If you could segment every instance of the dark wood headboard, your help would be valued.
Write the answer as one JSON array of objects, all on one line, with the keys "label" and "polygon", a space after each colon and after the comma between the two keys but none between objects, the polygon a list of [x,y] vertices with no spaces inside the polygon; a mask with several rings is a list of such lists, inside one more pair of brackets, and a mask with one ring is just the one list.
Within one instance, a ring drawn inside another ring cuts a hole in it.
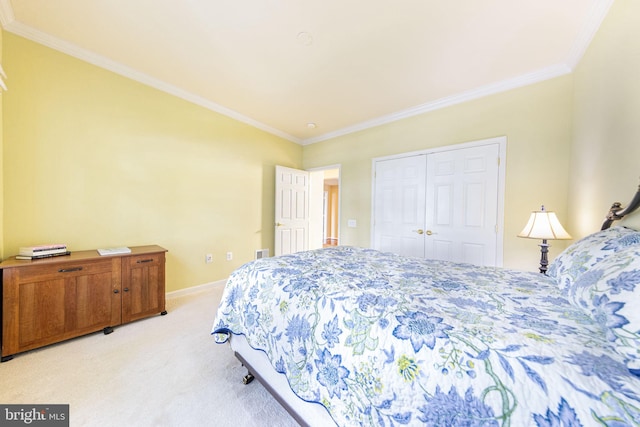
[{"label": "dark wood headboard", "polygon": [[633,197],[633,198],[626,208],[622,208],[622,206],[620,202],[613,203],[609,211],[603,224],[602,225],[601,230],[607,229],[611,226],[614,221],[622,219],[626,215],[631,213],[640,207],[640,185],[637,191]]}]

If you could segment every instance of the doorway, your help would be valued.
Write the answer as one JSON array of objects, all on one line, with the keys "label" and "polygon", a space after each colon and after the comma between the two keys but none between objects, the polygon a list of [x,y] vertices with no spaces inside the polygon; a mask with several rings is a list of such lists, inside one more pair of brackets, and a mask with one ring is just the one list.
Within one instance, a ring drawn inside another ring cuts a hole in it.
[{"label": "doorway", "polygon": [[311,187],[309,204],[310,206],[309,249],[314,249],[331,246],[338,246],[340,239],[339,235],[340,227],[339,221],[340,195],[340,165],[335,165],[309,170]]},{"label": "doorway", "polygon": [[338,211],[339,205],[339,169],[324,170],[323,189],[323,247],[333,246],[337,246],[339,241]]}]

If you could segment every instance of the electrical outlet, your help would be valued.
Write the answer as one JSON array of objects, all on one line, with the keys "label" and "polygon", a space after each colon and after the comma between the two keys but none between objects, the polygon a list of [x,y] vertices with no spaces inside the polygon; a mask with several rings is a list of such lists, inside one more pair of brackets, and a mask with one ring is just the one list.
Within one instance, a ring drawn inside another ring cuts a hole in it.
[{"label": "electrical outlet", "polygon": [[208,263],[212,263],[213,261],[213,255],[211,254],[206,254],[205,257],[205,262]]},{"label": "electrical outlet", "polygon": [[227,252],[226,256],[226,260],[232,260],[233,256],[232,252]]}]

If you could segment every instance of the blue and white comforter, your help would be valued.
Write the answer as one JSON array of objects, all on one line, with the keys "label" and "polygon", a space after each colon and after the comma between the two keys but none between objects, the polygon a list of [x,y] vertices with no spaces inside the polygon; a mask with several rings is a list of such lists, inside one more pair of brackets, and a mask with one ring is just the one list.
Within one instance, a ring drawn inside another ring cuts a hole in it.
[{"label": "blue and white comforter", "polygon": [[239,268],[230,276],[212,328],[217,342],[225,342],[230,334],[244,334],[252,347],[265,351],[276,370],[286,376],[293,391],[303,399],[323,404],[338,425],[515,426],[547,426],[640,425],[640,379],[629,372],[622,358],[611,348],[603,326],[566,301],[553,278],[535,273],[401,257],[368,249],[337,247],[254,261]]}]

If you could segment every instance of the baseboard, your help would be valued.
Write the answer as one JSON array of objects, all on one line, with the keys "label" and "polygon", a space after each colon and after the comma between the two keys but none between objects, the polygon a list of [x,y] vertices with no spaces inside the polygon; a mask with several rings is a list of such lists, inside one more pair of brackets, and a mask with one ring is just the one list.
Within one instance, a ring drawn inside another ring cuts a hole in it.
[{"label": "baseboard", "polygon": [[214,287],[220,286],[224,286],[226,283],[226,279],[208,283],[174,291],[166,293],[166,298],[171,298],[180,297],[196,293],[210,289]]}]

